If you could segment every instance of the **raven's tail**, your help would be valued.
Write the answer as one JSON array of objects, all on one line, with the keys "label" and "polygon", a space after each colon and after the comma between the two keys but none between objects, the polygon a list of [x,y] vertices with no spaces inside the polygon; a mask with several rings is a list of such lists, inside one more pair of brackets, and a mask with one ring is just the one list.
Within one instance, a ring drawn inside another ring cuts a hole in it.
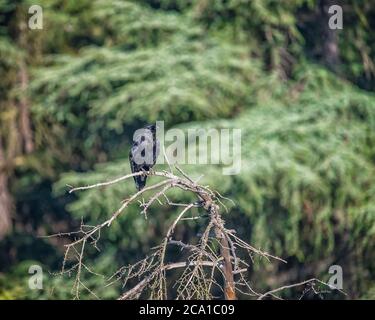
[{"label": "raven's tail", "polygon": [[147,176],[140,175],[142,176],[135,176],[134,178],[136,186],[136,187],[138,190],[139,191],[143,189],[145,187]]}]

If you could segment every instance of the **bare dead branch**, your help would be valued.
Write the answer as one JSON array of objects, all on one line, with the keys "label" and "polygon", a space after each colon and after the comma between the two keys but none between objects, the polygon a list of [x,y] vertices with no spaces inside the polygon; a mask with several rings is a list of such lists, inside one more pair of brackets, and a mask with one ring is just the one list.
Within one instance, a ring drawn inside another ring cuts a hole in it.
[{"label": "bare dead branch", "polygon": [[[139,202],[140,212],[146,216],[156,200],[161,205],[167,205],[173,207],[183,207],[182,211],[172,221],[161,244],[152,249],[151,253],[143,259],[127,266],[122,267],[107,279],[106,287],[121,281],[123,288],[129,287],[130,279],[133,285],[122,294],[118,299],[136,299],[148,293],[150,298],[157,299],[168,299],[166,272],[170,270],[183,269],[181,275],[174,285],[177,289],[177,299],[211,299],[213,285],[221,289],[226,299],[237,299],[237,293],[258,297],[259,300],[269,296],[279,299],[276,293],[286,289],[310,283],[314,281],[323,283],[316,279],[311,279],[297,284],[281,287],[262,294],[256,292],[245,278],[249,265],[238,253],[242,252],[249,256],[258,255],[270,261],[272,259],[287,263],[283,259],[256,248],[245,242],[236,235],[234,230],[227,229],[220,209],[228,210],[221,200],[228,200],[234,205],[233,201],[208,187],[198,184],[198,180],[194,181],[180,167],[174,166],[180,175],[173,174],[172,168],[169,162],[170,172],[164,171],[157,172],[153,171],[129,174],[107,181],[85,186],[71,188],[69,193],[97,188],[106,187],[125,181],[139,175],[156,176],[163,180],[148,186],[124,199],[118,209],[106,220],[94,226],[82,223],[78,231],[54,235],[55,236],[78,236],[73,242],[67,244],[61,274],[76,272],[76,276],[73,288],[75,298],[79,300],[81,288],[96,296],[82,281],[82,273],[87,272],[93,275],[104,277],[92,271],[83,261],[86,247],[90,245],[99,250],[97,245],[102,229],[111,225],[129,205]],[[193,217],[183,217],[193,208],[200,208],[209,219],[203,233],[198,238],[197,244],[187,243],[172,238],[177,226],[187,220],[197,220],[201,216]],[[192,194],[196,199],[189,203],[183,203],[170,200],[166,194],[168,190],[177,188]],[[185,256],[184,261],[178,261],[165,263],[165,257],[169,245],[180,247]],[[72,252],[76,263],[66,269],[66,263]],[[222,277],[223,286],[218,282],[218,275]],[[162,202],[159,198],[163,198],[167,202]]]},{"label": "bare dead branch", "polygon": [[[308,280],[307,280],[297,283],[289,285],[285,285],[281,287],[271,290],[263,294],[258,297],[258,300],[261,300],[265,298],[266,296],[275,294],[276,293],[283,290],[292,288],[304,285],[311,283],[319,283],[332,289],[332,287],[328,284],[316,278],[312,278]],[[340,291],[340,292],[345,295],[347,294],[343,291],[339,289],[336,290]]]}]

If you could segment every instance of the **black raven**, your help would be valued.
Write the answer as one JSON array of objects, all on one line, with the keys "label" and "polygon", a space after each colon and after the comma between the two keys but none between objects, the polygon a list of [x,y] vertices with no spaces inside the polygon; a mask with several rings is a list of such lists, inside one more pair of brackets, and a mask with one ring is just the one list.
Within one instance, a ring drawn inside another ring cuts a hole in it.
[{"label": "black raven", "polygon": [[[156,138],[156,124],[151,124],[153,125],[148,125],[141,129],[139,129],[134,133],[133,140],[133,144],[130,150],[129,155],[129,160],[132,173],[143,171],[149,171],[154,165],[158,156],[159,152],[159,142]],[[133,176],[136,186],[139,191],[143,189],[146,183],[147,175],[142,175],[138,176]]]}]

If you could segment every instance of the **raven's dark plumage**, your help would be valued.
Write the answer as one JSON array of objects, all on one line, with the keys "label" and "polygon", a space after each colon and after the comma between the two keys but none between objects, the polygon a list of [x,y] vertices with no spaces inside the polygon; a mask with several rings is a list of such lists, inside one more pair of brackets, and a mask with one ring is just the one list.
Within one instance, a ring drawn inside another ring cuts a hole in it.
[{"label": "raven's dark plumage", "polygon": [[[155,163],[159,153],[159,142],[156,138],[156,125],[149,125],[141,129],[136,131],[135,135],[133,138],[133,144],[130,151],[129,156],[129,160],[132,173],[143,171],[148,171],[152,168]],[[142,190],[146,183],[147,176],[143,175],[138,176],[133,176],[137,190]]]}]

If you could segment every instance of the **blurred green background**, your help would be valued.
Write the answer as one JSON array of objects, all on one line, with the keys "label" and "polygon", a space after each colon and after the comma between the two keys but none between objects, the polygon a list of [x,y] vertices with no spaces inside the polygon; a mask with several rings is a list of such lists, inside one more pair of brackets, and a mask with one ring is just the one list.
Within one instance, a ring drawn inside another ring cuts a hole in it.
[{"label": "blurred green background", "polygon": [[[288,260],[288,265],[255,259],[248,276],[253,287],[259,291],[315,277],[328,281],[328,267],[338,263],[344,270],[343,286],[350,299],[375,298],[375,2],[360,0],[337,1],[323,0],[150,0],[128,1],[106,0],[29,0],[0,0],[0,299],[71,299],[73,278],[52,276],[61,268],[65,244],[71,241],[71,237],[45,238],[41,236],[76,230],[82,217],[87,224],[96,224],[108,218],[127,194],[135,191],[133,183],[120,183],[109,188],[69,195],[67,186],[93,183],[129,173],[128,154],[133,131],[147,123],[163,119],[167,127],[242,128],[242,170],[240,175],[223,176],[218,165],[183,167],[193,176],[205,175],[202,181],[236,202],[225,216],[228,228],[236,229],[240,237],[255,246]],[[99,252],[88,250],[86,264],[103,277],[83,272],[84,283],[101,298],[117,298],[122,291],[121,284],[105,287],[106,277],[119,268],[143,258],[161,240],[178,211],[155,205],[146,221],[140,214],[138,206],[133,206],[102,234]],[[176,229],[176,238],[186,241],[196,238],[205,223],[188,222]],[[28,269],[31,264],[40,264],[44,271],[44,290],[30,290]],[[339,3],[343,9],[343,30],[328,29],[328,6]],[[43,9],[43,30],[31,30],[27,27],[29,6],[39,4]],[[296,298],[296,292],[286,291],[282,297]],[[94,298],[88,291],[82,290],[82,298]],[[178,252],[169,252],[169,259],[178,259]],[[344,296],[326,295],[335,298]]]}]

